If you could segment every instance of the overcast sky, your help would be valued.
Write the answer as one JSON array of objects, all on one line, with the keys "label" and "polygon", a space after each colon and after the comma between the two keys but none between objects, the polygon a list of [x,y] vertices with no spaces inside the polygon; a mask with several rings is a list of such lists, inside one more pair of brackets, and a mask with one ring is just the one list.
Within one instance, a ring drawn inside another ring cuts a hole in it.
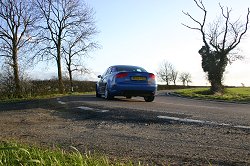
[{"label": "overcast sky", "polygon": [[[164,59],[173,64],[179,72],[189,72],[192,76],[193,85],[207,85],[204,72],[201,67],[201,58],[198,52],[202,45],[201,34],[197,31],[191,30],[183,26],[181,22],[195,27],[195,24],[186,16],[181,11],[189,12],[193,17],[199,20],[203,19],[203,13],[198,9],[193,0],[104,0],[85,0],[86,3],[95,10],[96,26],[100,32],[95,38],[103,48],[91,53],[92,58],[86,61],[87,66],[91,68],[96,75],[103,73],[105,69],[111,65],[123,64],[138,65],[143,67],[150,72],[156,73],[160,64]],[[250,29],[239,47],[242,55],[245,55],[245,61],[238,61],[227,67],[224,81],[226,85],[234,85],[239,86],[243,83],[250,87]],[[232,8],[232,19],[241,19],[246,22],[247,7],[250,7],[250,0],[202,0],[208,12],[208,16],[207,23],[214,21],[221,13],[219,3],[223,6]]]}]

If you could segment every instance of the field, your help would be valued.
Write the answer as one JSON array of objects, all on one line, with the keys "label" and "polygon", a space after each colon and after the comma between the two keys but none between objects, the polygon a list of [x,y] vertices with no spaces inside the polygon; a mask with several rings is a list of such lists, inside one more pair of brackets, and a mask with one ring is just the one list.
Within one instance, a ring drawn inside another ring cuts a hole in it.
[{"label": "field", "polygon": [[219,94],[211,95],[209,89],[210,88],[196,88],[184,89],[176,90],[175,93],[176,93],[183,96],[195,98],[206,99],[210,99],[227,101],[231,101],[246,102],[250,102],[250,88],[248,87],[240,88],[226,88],[224,94]]}]

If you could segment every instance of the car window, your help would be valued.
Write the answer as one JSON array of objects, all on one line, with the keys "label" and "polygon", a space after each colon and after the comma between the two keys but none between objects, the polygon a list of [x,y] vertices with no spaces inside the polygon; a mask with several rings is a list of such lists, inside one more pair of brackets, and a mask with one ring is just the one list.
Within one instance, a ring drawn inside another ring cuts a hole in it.
[{"label": "car window", "polygon": [[146,70],[140,67],[132,66],[119,66],[118,68],[117,66],[117,71],[121,72],[121,71],[136,72],[148,72]]},{"label": "car window", "polygon": [[103,75],[103,77],[107,75],[109,71],[109,67],[103,74],[102,77]]},{"label": "car window", "polygon": [[111,73],[113,73],[117,71],[116,68],[117,67],[112,67],[111,69]]},{"label": "car window", "polygon": [[112,73],[111,72],[112,67],[109,67],[107,70],[106,74],[104,75],[108,75]]},{"label": "car window", "polygon": [[110,67],[107,72],[107,76],[109,74],[111,74],[111,69],[113,68]]}]

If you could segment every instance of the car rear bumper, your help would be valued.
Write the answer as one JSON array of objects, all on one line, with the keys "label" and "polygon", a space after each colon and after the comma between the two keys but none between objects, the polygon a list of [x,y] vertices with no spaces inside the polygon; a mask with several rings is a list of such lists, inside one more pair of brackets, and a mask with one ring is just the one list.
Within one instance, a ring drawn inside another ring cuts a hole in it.
[{"label": "car rear bumper", "polygon": [[115,84],[110,87],[110,91],[111,95],[116,96],[150,96],[155,95],[155,94],[157,90],[157,85],[153,84],[143,84],[138,85],[134,84],[133,85],[129,84],[130,85],[124,84]]}]

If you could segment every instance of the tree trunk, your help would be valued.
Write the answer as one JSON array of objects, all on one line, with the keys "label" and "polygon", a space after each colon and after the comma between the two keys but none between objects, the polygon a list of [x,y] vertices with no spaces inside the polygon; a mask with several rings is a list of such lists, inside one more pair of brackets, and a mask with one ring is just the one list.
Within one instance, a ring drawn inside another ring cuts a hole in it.
[{"label": "tree trunk", "polygon": [[22,97],[21,92],[21,88],[19,76],[18,58],[18,51],[16,47],[16,45],[14,42],[13,44],[12,56],[13,62],[12,67],[13,67],[15,87],[15,96],[19,98],[21,98]]},{"label": "tree trunk", "polygon": [[169,81],[168,76],[165,76],[165,80],[168,87],[169,84]]},{"label": "tree trunk", "polygon": [[74,91],[73,87],[73,83],[72,72],[70,65],[69,64],[68,69],[70,81],[71,92],[73,92]]},{"label": "tree trunk", "polygon": [[64,86],[62,76],[61,61],[60,49],[58,50],[57,51],[57,60],[58,74],[58,81],[59,87],[59,91],[62,95],[65,91],[64,90]]},{"label": "tree trunk", "polygon": [[212,82],[211,80],[211,85],[210,89],[213,94],[219,93],[223,93],[224,91],[224,87],[221,82],[222,81],[214,80]]},{"label": "tree trunk", "polygon": [[224,91],[224,87],[222,83],[223,78],[223,74],[225,70],[225,67],[224,66],[220,64],[219,66],[216,66],[214,70],[211,70],[208,74],[209,80],[211,84],[211,85],[210,89],[213,94],[220,93],[221,95]]}]

